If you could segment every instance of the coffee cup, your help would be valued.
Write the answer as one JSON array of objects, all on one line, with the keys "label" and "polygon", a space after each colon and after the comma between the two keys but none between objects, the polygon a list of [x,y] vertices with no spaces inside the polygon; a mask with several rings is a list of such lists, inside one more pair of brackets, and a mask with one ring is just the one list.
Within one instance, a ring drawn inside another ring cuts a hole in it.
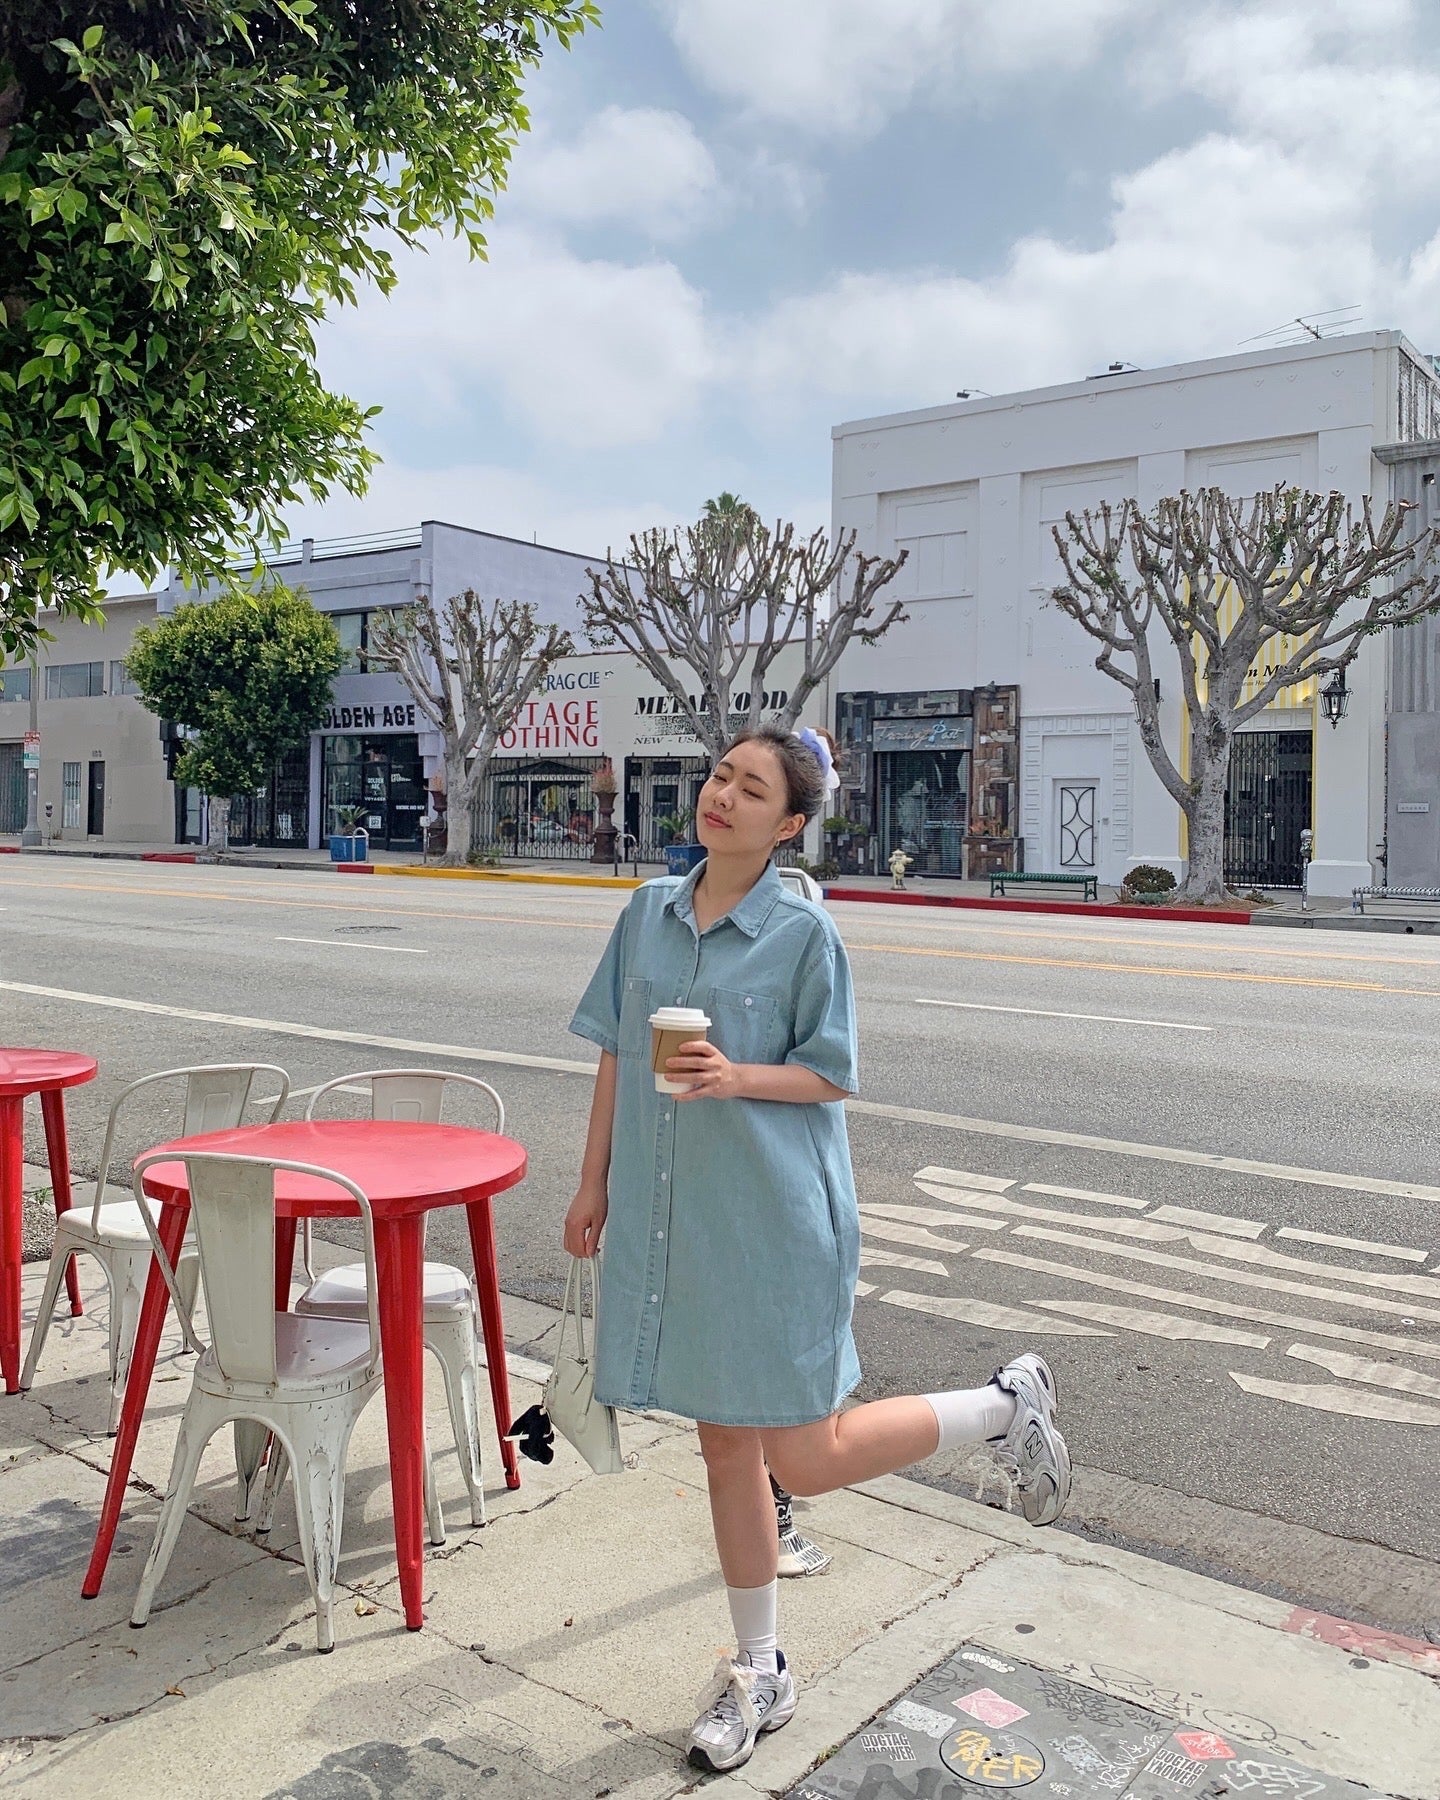
[{"label": "coffee cup", "polygon": [[693,1079],[671,1079],[664,1071],[669,1059],[679,1054],[683,1045],[707,1038],[711,1020],[701,1009],[675,1006],[659,1008],[649,1019],[652,1032],[652,1067],[657,1092],[674,1095],[684,1092],[694,1085]]}]

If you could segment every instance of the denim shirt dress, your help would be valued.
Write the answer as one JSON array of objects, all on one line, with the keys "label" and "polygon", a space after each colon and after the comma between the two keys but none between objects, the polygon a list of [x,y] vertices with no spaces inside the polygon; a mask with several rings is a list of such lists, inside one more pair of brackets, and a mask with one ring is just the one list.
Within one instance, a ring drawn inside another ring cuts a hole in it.
[{"label": "denim shirt dress", "polygon": [[848,960],[834,923],[822,908],[786,890],[772,865],[733,911],[699,933],[692,904],[703,864],[690,877],[653,880],[636,890],[572,1019],[570,1030],[617,1056],[618,1067],[596,1355],[596,1392],[604,1402],[632,1410],[657,1408],[709,1423],[757,1427],[791,1426],[829,1417],[861,1379],[850,1323],[859,1256],[858,1216],[842,1101],[801,1104],[745,1099],[677,1101],[657,1092],[650,1063],[650,1013],[662,1005],[700,1006],[711,1019],[710,1040],[735,1063],[801,1064],[848,1094],[857,1090],[855,1013]]}]

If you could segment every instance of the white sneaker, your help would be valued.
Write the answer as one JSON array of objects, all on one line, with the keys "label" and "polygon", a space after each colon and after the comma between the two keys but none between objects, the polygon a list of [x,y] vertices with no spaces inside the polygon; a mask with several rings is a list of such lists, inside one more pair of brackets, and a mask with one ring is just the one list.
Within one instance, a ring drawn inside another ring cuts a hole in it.
[{"label": "white sneaker", "polygon": [[1013,1478],[1023,1514],[1032,1525],[1041,1526],[1056,1522],[1067,1504],[1071,1489],[1071,1464],[1066,1442],[1055,1424],[1056,1384],[1048,1364],[1037,1353],[1024,1353],[997,1371],[991,1380],[1017,1399],[1017,1415],[1005,1439],[995,1446],[997,1458]]},{"label": "white sneaker", "polygon": [[752,1668],[727,1656],[720,1659],[711,1683],[699,1698],[700,1713],[689,1736],[689,1765],[715,1774],[734,1770],[749,1761],[759,1734],[780,1729],[792,1719],[799,1700],[782,1652],[778,1654],[778,1672]]},{"label": "white sneaker", "polygon": [[772,1475],[771,1484],[777,1510],[778,1546],[777,1575],[782,1578],[802,1577],[823,1572],[831,1565],[834,1557],[795,1527],[791,1497],[776,1485]]}]

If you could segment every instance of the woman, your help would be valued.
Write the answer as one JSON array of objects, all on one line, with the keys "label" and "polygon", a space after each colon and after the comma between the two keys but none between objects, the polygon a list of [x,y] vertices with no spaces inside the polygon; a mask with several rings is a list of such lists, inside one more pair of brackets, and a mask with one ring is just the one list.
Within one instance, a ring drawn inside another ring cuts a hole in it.
[{"label": "woman", "polygon": [[[1069,1456],[1056,1424],[1054,1379],[1040,1356],[1021,1355],[979,1389],[892,1398],[839,1410],[861,1377],[850,1325],[860,1237],[842,1101],[857,1090],[854,1007],[846,953],[828,913],[784,889],[770,859],[818,812],[831,772],[831,752],[819,735],[766,728],[739,733],[704,786],[696,810],[697,835],[708,857],[689,877],[652,880],[633,894],[570,1026],[601,1049],[581,1178],[564,1224],[566,1250],[588,1258],[605,1233],[606,1256],[596,1351],[597,1397],[625,1409],[659,1408],[696,1419],[707,1472],[713,1527],[738,1647],[722,1660],[690,1737],[690,1762],[717,1773],[747,1762],[759,1733],[781,1728],[796,1711],[796,1689],[776,1640],[776,1523],[766,1467],[786,1490],[808,1496],[876,1477],[962,1444],[990,1442],[1010,1469],[1027,1519],[1052,1523],[1069,1497]],[[691,1084],[677,1096],[657,1093],[651,1070],[649,1014],[664,1005],[699,1005],[712,1020],[708,1039],[683,1045],[665,1072]]]}]

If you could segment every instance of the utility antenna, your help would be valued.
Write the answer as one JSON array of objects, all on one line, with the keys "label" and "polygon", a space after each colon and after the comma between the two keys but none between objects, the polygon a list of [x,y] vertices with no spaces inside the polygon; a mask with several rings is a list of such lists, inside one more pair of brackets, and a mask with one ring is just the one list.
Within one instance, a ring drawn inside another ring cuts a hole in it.
[{"label": "utility antenna", "polygon": [[1267,332],[1242,340],[1241,346],[1266,343],[1279,347],[1283,345],[1315,341],[1353,329],[1361,321],[1361,308],[1357,304],[1299,316]]}]

